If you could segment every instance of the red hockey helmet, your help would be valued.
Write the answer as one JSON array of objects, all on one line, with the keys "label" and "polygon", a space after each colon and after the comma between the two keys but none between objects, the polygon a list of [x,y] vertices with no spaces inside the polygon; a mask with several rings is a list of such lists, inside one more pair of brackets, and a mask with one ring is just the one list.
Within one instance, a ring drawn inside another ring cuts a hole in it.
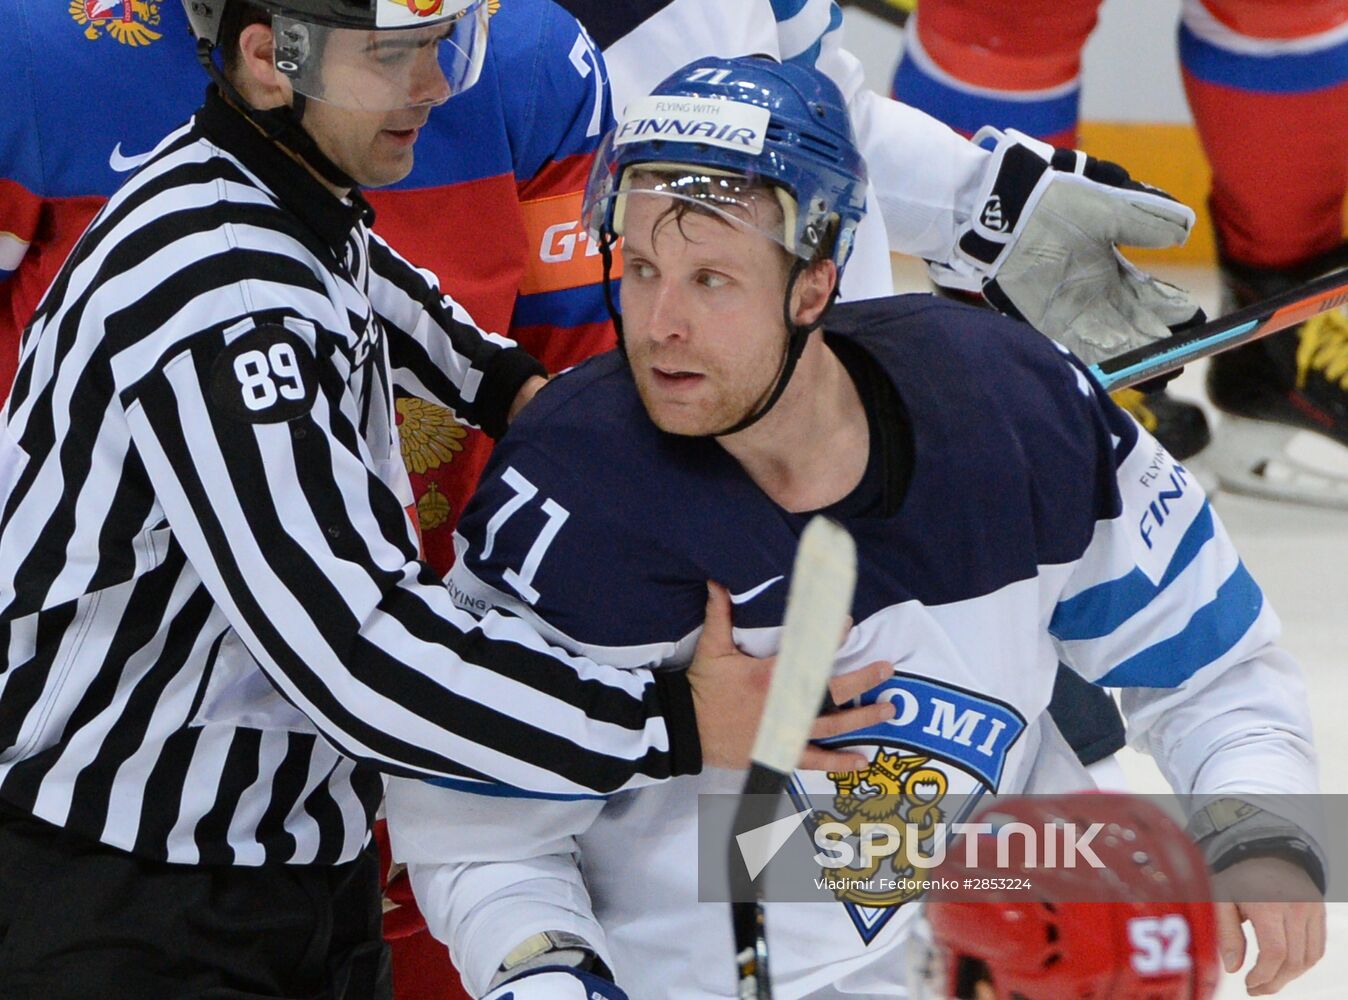
[{"label": "red hockey helmet", "polygon": [[[1012,855],[1001,865],[994,849],[979,850],[975,865],[969,865],[961,841],[952,845],[938,875],[961,888],[931,892],[925,908],[925,926],[915,936],[916,993],[962,1000],[1210,1000],[1216,990],[1220,972],[1214,911],[1206,863],[1187,835],[1154,804],[1126,794],[1081,794],[1003,799],[980,811],[972,822],[992,823],[994,829],[1014,822],[1038,831],[1061,830],[1074,823],[1078,832],[1103,824],[1089,846],[1104,868],[1088,865],[1035,867],[1022,838],[1006,837]],[[1001,892],[980,890],[978,880],[1026,880],[1033,889]],[[963,889],[965,878],[975,880],[971,890]]]}]

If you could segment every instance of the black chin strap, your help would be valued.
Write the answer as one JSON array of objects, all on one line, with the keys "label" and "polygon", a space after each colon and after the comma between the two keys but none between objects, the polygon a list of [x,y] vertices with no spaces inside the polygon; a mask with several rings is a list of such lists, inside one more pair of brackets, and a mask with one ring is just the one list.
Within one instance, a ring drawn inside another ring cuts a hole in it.
[{"label": "black chin strap", "polygon": [[197,39],[197,58],[223,96],[241,113],[257,126],[269,140],[283,146],[299,157],[329,183],[338,188],[355,189],[359,184],[325,155],[301,124],[307,101],[303,94],[295,92],[293,105],[264,110],[254,109],[242,96],[216,64],[212,56],[214,45],[203,39]]},{"label": "black chin strap", "polygon": [[782,396],[802,354],[810,334],[822,325],[822,315],[813,323],[806,325],[795,323],[791,311],[791,304],[794,288],[800,276],[809,265],[798,257],[793,264],[788,280],[783,303],[783,316],[788,338],[775,384],[765,397],[764,401],[728,428],[712,433],[712,437],[724,437],[740,432],[755,424],[766,415]]},{"label": "black chin strap", "polygon": [[618,349],[625,359],[627,356],[621,315],[616,307],[613,294],[612,281],[613,249],[617,241],[617,235],[606,226],[600,232],[599,252],[602,260],[602,285],[605,305],[615,328]]}]

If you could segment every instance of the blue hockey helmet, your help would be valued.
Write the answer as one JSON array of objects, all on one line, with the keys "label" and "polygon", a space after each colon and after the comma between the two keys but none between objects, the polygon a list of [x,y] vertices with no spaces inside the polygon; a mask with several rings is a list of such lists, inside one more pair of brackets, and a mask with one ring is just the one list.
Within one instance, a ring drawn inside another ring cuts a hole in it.
[{"label": "blue hockey helmet", "polygon": [[[585,196],[584,223],[596,245],[609,245],[621,234],[626,197],[637,192],[691,201],[737,225],[746,225],[744,214],[727,210],[742,203],[749,188],[772,187],[783,209],[783,230],[766,234],[799,259],[809,262],[831,238],[830,256],[841,272],[851,251],[856,227],[864,215],[867,177],[842,93],[817,70],[755,56],[734,58],[705,57],[681,69],[660,83],[651,95],[632,102],[598,151]],[[647,178],[637,189],[631,179],[638,174]]]}]

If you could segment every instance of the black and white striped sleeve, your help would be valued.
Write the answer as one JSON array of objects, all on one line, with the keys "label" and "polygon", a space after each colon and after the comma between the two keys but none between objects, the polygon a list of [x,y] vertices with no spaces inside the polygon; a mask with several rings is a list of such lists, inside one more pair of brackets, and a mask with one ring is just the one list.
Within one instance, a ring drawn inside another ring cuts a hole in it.
[{"label": "black and white striped sleeve", "polygon": [[480,622],[455,607],[444,585],[419,560],[404,508],[382,479],[360,431],[362,416],[332,338],[308,319],[271,314],[180,340],[138,374],[127,358],[113,366],[132,441],[176,539],[268,678],[342,752],[391,773],[413,776],[452,775],[546,792],[613,791],[699,769],[701,756],[687,680],[611,668],[551,648],[520,620],[493,614]]},{"label": "black and white striped sleeve", "polygon": [[482,331],[464,308],[442,292],[433,273],[410,264],[372,232],[370,236],[370,297],[388,335],[394,382],[401,390],[451,409],[459,419],[498,439],[506,430],[508,412],[519,389],[530,377],[547,375],[544,366],[506,337]]}]

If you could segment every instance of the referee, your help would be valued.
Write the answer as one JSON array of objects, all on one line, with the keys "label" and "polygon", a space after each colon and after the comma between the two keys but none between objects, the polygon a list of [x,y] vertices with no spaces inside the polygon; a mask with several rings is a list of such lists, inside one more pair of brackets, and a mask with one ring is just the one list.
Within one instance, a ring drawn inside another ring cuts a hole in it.
[{"label": "referee", "polygon": [[[0,996],[26,998],[361,998],[387,995],[374,862],[366,846],[384,772],[470,783],[498,781],[554,796],[613,791],[744,759],[761,708],[766,666],[734,651],[723,606],[708,628],[690,676],[621,671],[562,655],[516,619],[466,616],[418,556],[410,485],[400,459],[393,387],[433,400],[495,435],[542,383],[540,366],[508,341],[480,332],[456,304],[376,236],[359,186],[389,184],[410,172],[416,136],[433,107],[476,81],[486,40],[488,0],[266,0],[261,9],[232,0],[183,0],[213,85],[195,119],[170,135],[89,226],[25,332],[18,374],[0,425]],[[566,513],[521,481],[518,506],[547,514],[518,573],[523,587]],[[866,725],[865,709],[829,717],[817,734]],[[498,532],[531,531],[539,518],[505,518]]]}]

